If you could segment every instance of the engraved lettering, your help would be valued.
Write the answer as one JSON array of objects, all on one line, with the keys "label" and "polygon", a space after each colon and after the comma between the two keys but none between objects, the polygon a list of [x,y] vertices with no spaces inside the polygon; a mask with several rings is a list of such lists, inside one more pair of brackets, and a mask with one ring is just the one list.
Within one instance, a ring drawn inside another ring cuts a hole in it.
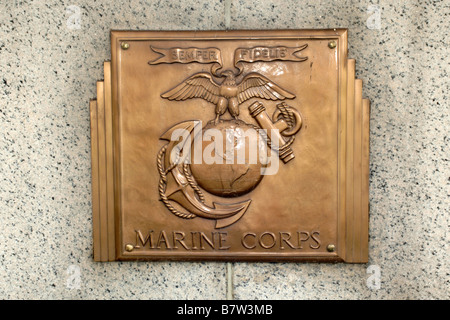
[{"label": "engraved lettering", "polygon": [[320,248],[321,244],[319,237],[319,231],[310,232],[304,231],[297,231],[296,234],[288,231],[281,231],[277,233],[267,231],[260,234],[252,232],[245,232],[241,238],[241,243],[243,247],[250,250],[257,248],[270,249],[279,243],[279,247],[281,250],[292,249],[297,250],[304,249],[304,243],[306,242],[311,249],[316,249]]},{"label": "engraved lettering", "polygon": [[227,239],[225,238],[229,235],[228,234],[227,232],[218,232],[219,244],[219,250],[227,250],[231,248],[231,246],[225,246],[224,243],[225,243]]},{"label": "engraved lettering", "polygon": [[197,250],[198,249],[196,245],[195,244],[194,237],[195,239],[194,235],[195,235],[199,232],[191,232],[192,245],[192,249],[195,250]]},{"label": "engraved lettering", "polygon": [[172,249],[169,242],[167,238],[166,232],[163,230],[162,230],[159,235],[156,248],[161,249],[161,245],[163,242],[167,249]]},{"label": "engraved lettering", "polygon": [[[311,243],[310,248],[315,249],[319,249],[321,244],[319,238],[318,239],[319,233],[318,231],[313,231],[311,235],[311,239],[313,240],[318,244],[314,246]],[[316,234],[317,236],[317,237],[315,236]]]},{"label": "engraved lettering", "polygon": [[307,57],[301,57],[297,55],[297,52],[304,50],[307,46],[306,44],[299,47],[262,47],[244,48],[240,48],[236,49],[235,54],[235,65],[241,61],[247,62],[266,61],[266,62],[278,60],[289,61],[299,61],[299,62],[307,60]]},{"label": "engraved lettering", "polygon": [[[244,234],[241,240],[242,245],[247,249],[252,249],[256,248],[256,234],[251,232],[248,232]],[[247,241],[247,237],[250,236],[254,238],[253,242],[255,243],[253,245],[249,245]]]},{"label": "engraved lettering", "polygon": [[218,63],[222,66],[221,55],[220,50],[216,48],[206,48],[202,49],[193,47],[189,48],[173,48],[169,49],[165,48],[157,48],[150,46],[152,51],[160,54],[161,56],[149,62],[150,65],[165,63],[190,63],[194,62],[205,63]]},{"label": "engraved lettering", "polygon": [[[297,232],[298,236],[298,245],[299,249],[302,249],[302,242],[303,242],[307,241],[310,237],[309,232],[301,231],[299,231]],[[304,235],[303,237],[301,236]]]},{"label": "engraved lettering", "polygon": [[185,237],[185,233],[181,231],[174,231],[173,234],[173,247],[174,249],[178,249],[177,242],[181,244],[186,250],[190,250],[190,248],[186,245],[184,241]]},{"label": "engraved lettering", "polygon": [[[264,232],[259,238],[259,243],[261,246],[262,247],[266,249],[269,249],[275,246],[276,242],[277,242],[275,234],[271,232]],[[269,238],[269,240],[265,243],[264,244],[263,238],[266,234],[267,235],[266,239]]]},{"label": "engraved lettering", "polygon": [[[229,232],[223,231],[217,231],[209,233],[200,231],[191,231],[188,233],[184,231],[169,231],[165,230],[157,231],[149,230],[147,234],[142,233],[138,228],[135,232],[136,239],[134,248],[139,249],[146,247],[150,249],[171,250],[228,250],[233,247],[228,243]],[[292,249],[297,250],[304,249],[306,243],[308,248],[318,250],[321,246],[320,231],[296,231],[295,233],[290,231],[282,231],[276,232],[266,231],[261,233],[249,232],[244,232],[241,237],[241,243],[242,247],[249,250],[253,250],[258,248],[267,249],[271,249],[279,245],[279,249],[283,250]]]},{"label": "engraved lettering", "polygon": [[269,55],[271,59],[276,58],[278,56],[279,48],[269,48]]},{"label": "engraved lettering", "polygon": [[205,233],[201,232],[199,232],[200,236],[199,240],[200,242],[200,249],[202,250],[206,249],[205,248],[203,244],[203,240],[213,249],[215,249],[214,238],[214,231],[212,234],[212,240],[207,237]]},{"label": "engraved lettering", "polygon": [[293,244],[288,241],[291,239],[291,233],[289,232],[280,232],[280,249],[285,249],[284,245],[283,247],[283,242],[285,242],[289,247],[293,249],[297,249]]},{"label": "engraved lettering", "polygon": [[172,58],[173,60],[177,60],[178,58],[177,50],[175,49],[176,50],[171,50]]},{"label": "engraved lettering", "polygon": [[145,239],[140,230],[135,230],[136,236],[136,240],[134,248],[138,249],[142,247],[139,245],[139,240],[142,245],[143,248],[146,244],[148,242],[150,247],[153,248],[153,244],[152,237],[153,230],[150,230],[146,238]]}]

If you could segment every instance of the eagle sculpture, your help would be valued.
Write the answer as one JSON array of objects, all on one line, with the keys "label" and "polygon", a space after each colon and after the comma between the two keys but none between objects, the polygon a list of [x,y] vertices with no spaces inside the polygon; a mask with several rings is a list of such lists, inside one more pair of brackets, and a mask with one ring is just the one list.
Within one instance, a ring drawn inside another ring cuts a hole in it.
[{"label": "eagle sculpture", "polygon": [[236,83],[236,75],[230,70],[225,70],[220,77],[226,77],[221,84],[217,84],[213,79],[211,74],[204,72],[195,74],[185,80],[174,88],[162,94],[161,97],[171,100],[179,101],[194,98],[201,98],[216,105],[215,113],[216,113],[215,123],[217,123],[222,115],[228,110],[233,117],[237,119],[239,115],[239,105],[245,101],[255,97],[270,100],[277,100],[292,99],[296,97],[280,87],[264,76],[258,73],[250,73],[244,77],[240,83]]}]

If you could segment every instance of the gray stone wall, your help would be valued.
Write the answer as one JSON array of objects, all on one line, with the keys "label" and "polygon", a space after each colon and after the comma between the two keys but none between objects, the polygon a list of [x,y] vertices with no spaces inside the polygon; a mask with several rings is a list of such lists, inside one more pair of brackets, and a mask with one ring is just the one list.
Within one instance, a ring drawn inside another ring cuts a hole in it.
[{"label": "gray stone wall", "polygon": [[[233,297],[237,299],[449,299],[449,254],[450,173],[449,166],[450,115],[448,103],[449,81],[449,1],[405,1],[262,0],[132,1],[81,0],[23,1],[1,0],[0,8],[0,299],[223,299]],[[113,29],[142,30],[300,29],[301,28],[349,28],[349,57],[357,60],[357,77],[364,80],[364,97],[371,99],[370,184],[370,256],[368,265],[284,263],[236,263],[134,262],[93,263],[92,248],[89,99],[96,97],[95,82],[103,77],[103,61],[110,58],[109,30]]]}]

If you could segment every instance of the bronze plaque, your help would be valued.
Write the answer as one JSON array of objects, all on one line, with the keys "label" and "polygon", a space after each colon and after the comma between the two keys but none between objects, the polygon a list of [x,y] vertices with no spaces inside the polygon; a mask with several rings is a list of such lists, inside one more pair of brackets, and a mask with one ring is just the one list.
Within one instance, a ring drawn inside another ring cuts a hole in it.
[{"label": "bronze plaque", "polygon": [[355,61],[347,58],[347,29],[332,30],[159,32],[149,31],[111,31],[112,60],[104,64],[104,80],[97,84],[97,100],[91,101],[92,175],[94,260],[101,261],[147,259],[156,260],[338,261],[362,263],[368,260],[369,101],[362,98],[362,81],[355,79]]}]

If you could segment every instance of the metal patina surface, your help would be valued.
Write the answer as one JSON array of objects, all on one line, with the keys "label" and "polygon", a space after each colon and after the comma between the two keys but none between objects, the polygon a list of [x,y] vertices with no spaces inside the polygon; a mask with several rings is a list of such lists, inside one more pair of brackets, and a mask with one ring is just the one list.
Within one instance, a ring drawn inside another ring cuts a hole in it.
[{"label": "metal patina surface", "polygon": [[347,58],[347,29],[325,30],[163,32],[141,31],[111,31],[112,60],[104,65],[105,79],[97,84],[97,100],[91,101],[92,174],[94,239],[94,260],[99,261],[148,259],[155,260],[339,261],[361,263],[368,261],[369,101],[362,98],[362,81],[355,79],[355,61]]}]

